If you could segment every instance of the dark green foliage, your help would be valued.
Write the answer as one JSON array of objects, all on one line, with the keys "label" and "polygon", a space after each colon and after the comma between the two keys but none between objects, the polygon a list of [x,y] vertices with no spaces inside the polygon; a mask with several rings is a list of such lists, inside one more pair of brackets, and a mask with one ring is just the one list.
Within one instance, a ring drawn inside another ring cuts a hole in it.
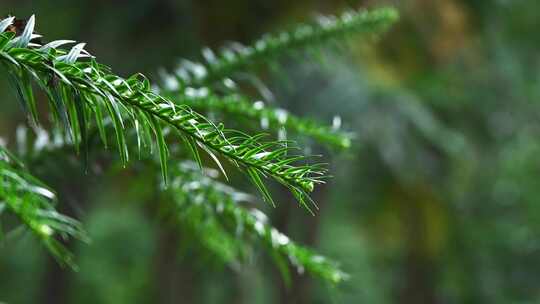
[{"label": "dark green foliage", "polygon": [[17,216],[18,219],[39,238],[44,245],[58,260],[61,263],[74,268],[76,267],[73,259],[73,255],[64,247],[60,241],[56,239],[59,235],[62,239],[67,240],[72,237],[85,241],[89,239],[78,221],[57,212],[54,207],[56,203],[56,194],[52,191],[40,181],[26,172],[22,164],[5,149],[0,146],[0,215],[6,211]]},{"label": "dark green foliage", "polygon": [[215,180],[217,172],[207,169],[204,175],[194,163],[186,162],[171,168],[171,172],[175,177],[171,182],[169,190],[172,209],[179,222],[189,226],[203,246],[227,263],[232,263],[241,259],[248,249],[248,244],[261,243],[278,259],[289,262],[301,272],[306,272],[332,283],[338,283],[345,279],[346,275],[332,262],[308,249],[296,244],[286,236],[270,225],[265,215],[253,206],[254,198],[248,194],[240,192]]},{"label": "dark green foliage", "polygon": [[[342,38],[351,34],[378,34],[397,19],[397,12],[389,7],[369,12],[349,12],[338,18],[324,16],[315,24],[301,26],[294,30],[277,35],[264,37],[252,46],[234,50],[228,49],[216,57],[206,50],[206,63],[192,63],[192,68],[181,70],[173,78],[178,82],[176,87],[156,88],[141,73],[125,78],[120,77],[85,50],[85,43],[78,43],[70,49],[62,47],[75,41],[59,40],[42,45],[34,39],[42,37],[34,33],[35,18],[31,16],[21,34],[8,30],[15,18],[10,17],[0,21],[0,62],[5,69],[33,129],[41,133],[41,113],[35,93],[38,86],[49,101],[49,115],[62,142],[47,148],[52,150],[72,146],[80,154],[86,169],[92,161],[90,156],[91,134],[98,134],[105,146],[109,144],[109,133],[113,131],[121,165],[126,165],[133,150],[138,150],[139,157],[156,152],[166,190],[156,185],[155,189],[167,195],[171,203],[170,214],[184,227],[188,227],[204,247],[227,262],[238,261],[258,243],[267,249],[287,278],[288,264],[292,264],[299,273],[305,271],[331,283],[340,283],[346,276],[334,263],[296,244],[269,224],[258,209],[246,206],[244,200],[248,195],[228,187],[196,170],[186,163],[169,165],[171,151],[178,151],[179,141],[192,156],[199,168],[204,171],[201,150],[212,158],[227,179],[221,159],[225,159],[245,173],[268,203],[275,207],[274,200],[265,182],[265,178],[271,178],[286,187],[301,205],[311,212],[317,207],[309,195],[316,185],[323,183],[326,171],[323,164],[312,163],[311,157],[292,153],[299,150],[292,141],[284,140],[265,140],[266,134],[249,135],[237,130],[230,130],[196,112],[192,108],[206,112],[217,112],[227,116],[239,115],[254,121],[262,121],[273,131],[291,130],[301,136],[311,137],[316,141],[342,149],[350,147],[350,137],[348,133],[291,115],[283,109],[263,108],[259,102],[253,104],[236,89],[222,96],[222,90],[212,84],[222,79],[226,83],[240,71],[244,71],[277,58],[281,55]],[[4,150],[0,150],[1,206],[13,214],[43,241],[47,248],[63,263],[74,266],[73,257],[55,237],[87,239],[78,222],[54,211],[54,194],[29,174]],[[131,134],[136,138],[136,149],[132,145]]]}]

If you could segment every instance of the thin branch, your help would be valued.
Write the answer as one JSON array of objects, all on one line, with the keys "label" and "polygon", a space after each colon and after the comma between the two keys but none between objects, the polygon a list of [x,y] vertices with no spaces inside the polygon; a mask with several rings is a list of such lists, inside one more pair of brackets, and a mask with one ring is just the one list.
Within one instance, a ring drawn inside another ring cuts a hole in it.
[{"label": "thin branch", "polygon": [[352,11],[347,12],[339,17],[329,16],[321,16],[313,23],[298,26],[291,30],[272,35],[268,34],[246,47],[236,42],[232,47],[223,49],[217,56],[211,49],[206,49],[202,52],[205,58],[205,63],[197,63],[185,60],[175,73],[183,87],[208,87],[219,81],[225,81],[240,72],[246,71],[267,63],[274,61],[282,55],[308,48],[327,44],[331,41],[336,41],[351,35],[377,35],[387,30],[399,17],[397,10],[391,7],[384,7],[372,10]]}]

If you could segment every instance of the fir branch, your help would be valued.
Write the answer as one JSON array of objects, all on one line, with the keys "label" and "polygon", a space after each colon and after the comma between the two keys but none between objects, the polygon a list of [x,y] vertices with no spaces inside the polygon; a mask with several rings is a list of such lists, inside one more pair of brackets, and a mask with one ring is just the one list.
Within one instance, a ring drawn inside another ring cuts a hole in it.
[{"label": "fir branch", "polygon": [[239,72],[248,70],[276,59],[283,55],[309,47],[326,44],[331,41],[342,39],[352,34],[369,35],[375,35],[386,31],[399,17],[397,10],[390,7],[385,7],[372,10],[352,11],[347,12],[339,17],[329,16],[321,16],[315,23],[300,25],[292,30],[272,35],[267,34],[249,46],[243,46],[237,43],[232,47],[226,48],[217,55],[210,49],[206,48],[203,52],[205,63],[197,63],[185,60],[175,73],[183,87],[207,87],[219,81],[225,81]]},{"label": "fir branch", "polygon": [[[320,165],[293,165],[308,160],[303,156],[289,156],[290,149],[287,143],[281,141],[261,143],[262,135],[249,136],[237,131],[227,130],[221,125],[217,126],[187,106],[175,104],[170,100],[153,92],[147,79],[140,74],[124,79],[112,73],[110,68],[98,63],[84,48],[84,44],[78,44],[68,51],[60,48],[61,45],[73,42],[64,40],[52,42],[43,46],[31,43],[34,21],[33,15],[21,36],[15,37],[13,32],[5,32],[0,35],[0,62],[6,67],[23,106],[29,114],[32,122],[37,123],[36,105],[31,80],[33,78],[47,94],[55,118],[63,123],[70,132],[77,147],[81,146],[86,156],[87,129],[89,125],[90,116],[95,116],[98,127],[103,124],[103,113],[108,113],[114,125],[120,154],[124,163],[128,161],[128,149],[124,133],[126,126],[123,120],[130,120],[146,134],[151,133],[155,135],[162,161],[162,168],[166,177],[167,150],[162,130],[163,123],[177,130],[199,160],[197,146],[207,152],[222,167],[214,153],[219,154],[245,170],[252,181],[262,193],[265,200],[273,204],[272,199],[262,180],[262,176],[269,176],[288,188],[302,205],[309,209],[312,202],[308,194],[321,180],[325,172]],[[9,18],[1,21],[0,26],[7,27],[13,20]],[[0,33],[6,29],[0,27]],[[81,59],[91,57],[87,60]]]},{"label": "fir branch", "polygon": [[[256,201],[253,196],[239,191],[218,181],[219,172],[215,170],[206,168],[202,172],[198,164],[190,161],[185,161],[169,168],[172,178],[167,189],[161,195],[166,207],[161,209],[167,218],[171,217],[182,231],[182,235],[193,239],[216,257],[234,267],[243,258],[258,245],[262,244],[271,257],[277,258],[276,263],[288,260],[298,273],[306,272],[329,283],[336,284],[346,279],[347,275],[340,270],[337,264],[294,242],[271,226],[263,212],[251,206]],[[27,141],[28,136],[22,136],[17,144],[28,148],[23,156],[25,160],[30,159],[37,159],[45,157],[45,152],[62,155],[73,144],[64,140],[59,132],[48,132],[39,128],[36,138]],[[157,163],[154,157],[140,159]],[[105,128],[112,128],[111,124],[107,124]],[[94,134],[98,131],[93,129],[90,133]],[[285,280],[289,274],[284,272]],[[175,145],[170,148],[176,149]]]},{"label": "fir branch", "polygon": [[59,235],[62,239],[67,240],[72,237],[82,241],[88,241],[88,238],[80,223],[73,219],[57,212],[54,208],[56,200],[56,194],[37,179],[29,174],[23,167],[22,163],[13,156],[4,148],[0,147],[0,210],[5,208],[9,212],[15,215],[33,234],[39,238],[42,243],[48,250],[61,264],[76,269],[76,266],[73,260],[73,254],[66,249],[62,243],[54,237]]},{"label": "fir branch", "polygon": [[[337,264],[319,255],[304,247],[298,245],[269,224],[265,215],[257,209],[244,206],[245,202],[254,200],[250,195],[240,192],[215,180],[211,175],[216,176],[217,172],[204,174],[191,162],[185,162],[170,169],[175,173],[169,188],[169,196],[173,203],[174,210],[171,214],[177,214],[178,221],[190,224],[192,231],[196,232],[200,241],[204,243],[207,249],[212,250],[217,256],[221,256],[226,262],[234,262],[237,255],[243,252],[243,248],[234,248],[245,244],[245,242],[236,242],[239,238],[264,244],[274,258],[279,258],[276,262],[288,260],[291,265],[295,267],[297,272],[301,274],[305,272],[331,283],[336,284],[341,282],[347,278],[346,274],[340,270]],[[283,275],[288,276],[287,271]]]},{"label": "fir branch", "polygon": [[210,93],[206,90],[203,98],[195,94],[191,97],[174,94],[169,95],[171,100],[179,104],[186,105],[198,111],[205,112],[214,111],[235,116],[249,119],[252,121],[260,123],[264,129],[270,129],[274,131],[279,132],[283,130],[291,131],[303,136],[311,137],[321,143],[341,149],[346,149],[350,147],[352,135],[329,126],[325,126],[313,120],[303,118],[293,115],[284,109],[268,107],[262,102],[252,103],[249,99],[238,94],[233,94],[223,97],[219,97]]}]

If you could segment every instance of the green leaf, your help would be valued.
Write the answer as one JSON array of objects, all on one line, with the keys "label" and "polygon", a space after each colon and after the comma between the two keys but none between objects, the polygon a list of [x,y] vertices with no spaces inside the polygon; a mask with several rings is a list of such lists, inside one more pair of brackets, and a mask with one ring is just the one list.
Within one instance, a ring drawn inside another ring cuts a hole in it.
[{"label": "green leaf", "polygon": [[162,176],[165,187],[168,185],[168,173],[167,169],[168,151],[166,143],[165,138],[162,132],[162,128],[157,119],[153,116],[149,116],[149,120],[152,124],[156,139],[159,155],[161,167]]},{"label": "green leaf", "polygon": [[248,168],[247,170],[248,176],[249,174],[250,179],[262,195],[265,201],[270,204],[274,207],[276,206],[275,203],[272,198],[270,193],[267,189],[265,185],[260,176],[260,174],[258,170],[253,168]]},{"label": "green leaf", "polygon": [[85,172],[88,168],[88,133],[87,116],[84,105],[84,101],[81,97],[80,93],[76,90],[73,94],[74,98],[73,104],[74,102],[76,112],[79,129],[81,136],[81,142],[83,154]]}]

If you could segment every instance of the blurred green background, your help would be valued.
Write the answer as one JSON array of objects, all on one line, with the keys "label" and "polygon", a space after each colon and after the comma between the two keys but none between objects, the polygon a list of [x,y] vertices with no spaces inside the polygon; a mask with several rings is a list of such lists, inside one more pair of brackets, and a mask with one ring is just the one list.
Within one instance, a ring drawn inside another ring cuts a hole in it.
[{"label": "blurred green background", "polygon": [[[123,76],[140,71],[157,80],[158,67],[173,68],[181,57],[199,59],[202,46],[219,47],[230,41],[248,43],[264,33],[282,29],[316,15],[338,13],[345,9],[394,4],[402,14],[400,22],[376,44],[354,38],[342,52],[326,52],[322,66],[312,60],[285,60],[285,78],[266,73],[262,75],[282,108],[330,123],[336,114],[342,119],[344,128],[356,132],[353,150],[341,153],[312,148],[327,155],[334,178],[314,195],[322,210],[314,218],[298,207],[287,193],[277,193],[278,209],[266,208],[276,226],[294,239],[338,260],[352,279],[333,289],[304,276],[294,276],[292,287],[286,287],[272,263],[260,258],[236,272],[203,256],[165,228],[148,207],[149,190],[153,183],[118,167],[99,175],[85,175],[76,155],[61,163],[40,164],[37,174],[60,192],[63,205],[84,222],[93,240],[92,245],[74,244],[80,271],[76,273],[60,268],[29,235],[0,244],[0,302],[13,303],[538,303],[540,299],[540,119],[540,1],[534,0],[407,0],[403,1],[259,0],[217,0],[45,1],[1,0],[0,11],[22,17],[37,14],[37,30],[49,39],[74,39],[89,43],[87,49]],[[16,126],[26,121],[3,75],[0,79],[3,106],[0,112],[0,136],[13,142]]]}]

